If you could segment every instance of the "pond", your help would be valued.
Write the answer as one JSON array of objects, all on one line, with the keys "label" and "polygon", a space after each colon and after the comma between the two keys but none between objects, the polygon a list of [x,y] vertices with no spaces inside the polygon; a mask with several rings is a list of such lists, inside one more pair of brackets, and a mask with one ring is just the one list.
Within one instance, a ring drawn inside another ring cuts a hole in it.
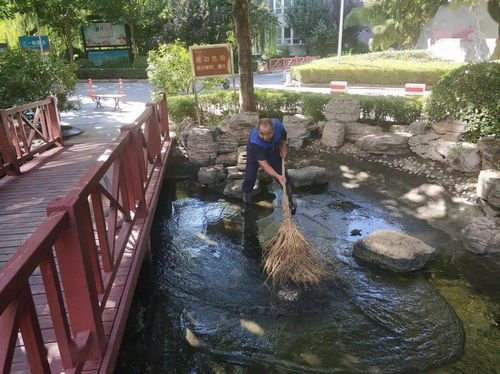
[{"label": "pond", "polygon": [[[219,193],[205,191],[189,181],[178,182],[166,181],[152,229],[152,251],[142,270],[117,365],[117,373],[370,373],[428,372],[433,373],[495,373],[500,371],[500,256],[479,256],[468,253],[459,242],[440,229],[446,220],[450,234],[459,229],[442,217],[426,215],[410,204],[403,197],[425,185],[426,180],[337,154],[334,158],[310,157],[310,162],[327,168],[330,183],[326,187],[299,191],[296,200],[298,206],[297,221],[322,252],[331,260],[330,271],[332,278],[305,292],[292,288],[284,288],[270,293],[260,267],[261,244],[277,230],[280,222],[279,191],[271,184],[271,193],[259,195],[252,215],[244,219],[239,215],[240,203],[224,199]],[[422,271],[403,274],[397,274],[359,264],[352,258],[352,243],[378,229],[398,230],[418,238],[437,249],[436,254]],[[442,199],[449,214],[453,211],[452,198],[443,194]],[[433,195],[429,205],[437,203]]]}]

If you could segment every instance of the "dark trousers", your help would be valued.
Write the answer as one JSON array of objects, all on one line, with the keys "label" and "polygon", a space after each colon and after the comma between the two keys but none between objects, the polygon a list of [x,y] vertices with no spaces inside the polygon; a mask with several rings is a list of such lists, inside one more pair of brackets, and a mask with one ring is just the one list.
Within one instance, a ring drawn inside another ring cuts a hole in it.
[{"label": "dark trousers", "polygon": [[[247,194],[252,192],[256,181],[259,167],[258,163],[247,163],[245,173],[245,178],[242,187],[242,192]],[[281,157],[276,160],[270,161],[266,160],[269,164],[278,174],[282,174],[282,166]],[[287,171],[285,171],[285,176],[287,180],[286,185],[287,196],[291,199],[292,195],[291,180],[289,176]]]}]

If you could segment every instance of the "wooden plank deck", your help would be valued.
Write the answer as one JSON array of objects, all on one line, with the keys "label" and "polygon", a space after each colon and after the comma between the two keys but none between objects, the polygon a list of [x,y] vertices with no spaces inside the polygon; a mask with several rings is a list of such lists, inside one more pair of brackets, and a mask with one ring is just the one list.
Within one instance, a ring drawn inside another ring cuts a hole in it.
[{"label": "wooden plank deck", "polygon": [[[23,175],[0,178],[0,273],[2,266],[47,217],[45,208],[54,198],[66,195],[85,174],[109,145],[104,143],[87,143],[52,149],[21,167]],[[83,373],[112,373],[125,326],[133,294],[144,255],[149,245],[149,232],[166,168],[164,164],[163,167],[154,171],[150,187],[146,193],[150,202],[146,218],[137,224],[133,231],[122,259],[109,297],[104,308],[103,317],[105,333],[108,342],[103,361],[88,361],[83,368]],[[35,305],[45,345],[47,349],[52,373],[63,372],[58,348],[41,275],[38,268],[30,278],[30,287],[34,297]],[[30,373],[29,366],[21,335],[19,333],[11,369],[11,373]],[[170,142],[166,142],[161,154],[167,155],[170,151]],[[140,248],[135,252],[133,248]]]},{"label": "wooden plank deck", "polygon": [[18,176],[7,176],[0,179],[0,268],[47,217],[45,208],[54,198],[66,195],[109,145],[105,143],[87,143],[53,148],[45,152],[33,160],[25,164],[21,168],[22,175]]}]

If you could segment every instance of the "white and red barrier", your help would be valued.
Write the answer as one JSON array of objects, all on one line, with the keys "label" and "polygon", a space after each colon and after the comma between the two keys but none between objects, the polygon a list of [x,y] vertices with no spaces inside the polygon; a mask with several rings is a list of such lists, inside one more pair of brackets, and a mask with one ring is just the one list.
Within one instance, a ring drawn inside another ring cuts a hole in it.
[{"label": "white and red barrier", "polygon": [[418,96],[424,96],[425,92],[426,85],[425,84],[415,83],[408,83],[406,84],[405,85],[405,95]]},{"label": "white and red barrier", "polygon": [[330,93],[347,93],[347,82],[345,81],[331,81],[330,84]]}]

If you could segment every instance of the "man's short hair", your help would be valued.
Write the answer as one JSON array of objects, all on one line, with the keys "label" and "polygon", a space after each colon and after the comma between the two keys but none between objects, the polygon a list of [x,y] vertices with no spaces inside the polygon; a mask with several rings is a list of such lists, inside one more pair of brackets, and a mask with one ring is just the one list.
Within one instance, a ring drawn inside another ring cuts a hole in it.
[{"label": "man's short hair", "polygon": [[273,131],[274,129],[274,124],[272,120],[273,119],[267,118],[262,118],[259,120],[258,127],[259,129],[261,126],[265,126],[265,127],[269,126]]}]

